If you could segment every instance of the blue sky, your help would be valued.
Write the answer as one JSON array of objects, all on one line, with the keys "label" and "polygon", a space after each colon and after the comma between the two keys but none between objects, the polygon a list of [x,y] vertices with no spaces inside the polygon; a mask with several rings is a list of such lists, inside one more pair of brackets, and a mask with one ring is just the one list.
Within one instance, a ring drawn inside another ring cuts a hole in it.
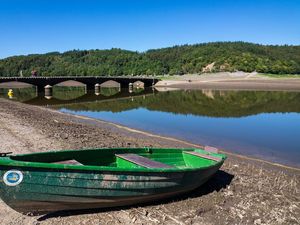
[{"label": "blue sky", "polygon": [[153,48],[167,47],[175,45],[219,41],[243,41],[267,44],[281,44],[300,45],[300,0],[208,0],[204,1],[180,0],[81,0],[0,0],[0,58],[16,55],[60,51],[60,52],[75,49],[108,49],[114,47],[131,50],[143,51]]}]

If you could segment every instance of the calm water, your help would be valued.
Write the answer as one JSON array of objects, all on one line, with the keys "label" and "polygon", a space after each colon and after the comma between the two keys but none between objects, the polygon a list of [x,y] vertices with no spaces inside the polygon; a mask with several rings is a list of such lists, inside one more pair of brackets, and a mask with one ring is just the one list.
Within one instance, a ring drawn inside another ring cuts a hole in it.
[{"label": "calm water", "polygon": [[289,165],[300,167],[300,93],[296,92],[228,91],[218,91],[204,90],[159,92],[148,89],[138,93],[128,93],[128,89],[120,92],[114,92],[110,95],[96,95],[92,93],[83,93],[81,97],[67,99],[65,98],[60,99],[54,98],[47,100],[41,96],[25,101],[31,104],[51,105],[61,111],[109,121],[125,125],[134,128],[187,140],[195,143],[219,147],[234,152],[257,157]]}]

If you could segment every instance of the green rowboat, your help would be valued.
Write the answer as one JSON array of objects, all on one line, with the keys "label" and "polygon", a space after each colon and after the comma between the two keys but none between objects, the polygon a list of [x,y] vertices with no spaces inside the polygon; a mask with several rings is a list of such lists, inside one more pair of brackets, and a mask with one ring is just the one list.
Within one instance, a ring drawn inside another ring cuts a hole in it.
[{"label": "green rowboat", "polygon": [[55,211],[66,210],[73,210],[121,206],[152,201],[190,191],[200,186],[216,173],[226,158],[225,154],[220,154],[202,149],[173,149],[151,148],[106,148],[104,149],[69,150],[17,155],[0,154],[0,198],[8,205],[15,210],[22,213],[42,214]]}]

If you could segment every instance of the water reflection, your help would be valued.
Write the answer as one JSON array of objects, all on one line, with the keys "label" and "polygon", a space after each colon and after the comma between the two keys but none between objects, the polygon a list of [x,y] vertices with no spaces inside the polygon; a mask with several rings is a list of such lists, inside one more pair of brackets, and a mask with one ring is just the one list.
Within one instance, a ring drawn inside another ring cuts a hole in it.
[{"label": "water reflection", "polygon": [[101,95],[109,97],[109,96],[113,96],[120,92],[121,92],[121,88],[119,87],[101,87],[100,89],[100,93]]},{"label": "water reflection", "polygon": [[140,92],[136,93],[136,92],[129,93],[127,89],[122,89],[114,87],[110,88],[103,87],[95,88],[95,90],[90,90],[86,91],[84,88],[80,87],[74,88],[75,87],[69,88],[71,87],[65,88],[67,87],[57,89],[54,85],[53,89],[53,93],[51,97],[47,99],[45,99],[44,93],[41,93],[36,97],[27,101],[25,103],[36,105],[68,105],[85,102],[97,102],[112,99],[121,99],[144,94],[148,95],[153,93],[152,89],[144,89]]},{"label": "water reflection", "polygon": [[[73,110],[80,110],[80,107],[86,102],[84,108],[95,111],[109,111],[120,112],[141,107],[154,111],[168,112],[176,114],[185,114],[200,115],[214,117],[239,117],[263,113],[278,112],[300,112],[300,92],[252,91],[227,91],[205,90],[187,90],[167,89],[159,90],[155,89],[133,88],[129,93],[129,89],[121,89],[118,87],[103,87],[99,88],[99,93],[92,91],[86,91],[86,87],[70,87],[54,86],[51,99],[44,99],[44,93],[37,94],[35,87],[19,88],[13,88],[13,99],[31,104],[42,105],[60,105],[62,107]],[[0,88],[0,97],[9,98],[8,94],[9,88]],[[83,103],[79,106],[75,105],[78,102]],[[100,101],[107,100],[104,102]]]},{"label": "water reflection", "polygon": [[131,98],[123,99],[114,98],[109,101],[101,102],[101,101],[85,103],[78,105],[74,104],[70,105],[61,105],[60,107],[72,110],[81,110],[81,107],[93,111],[103,111],[120,112],[141,107],[153,111],[157,111],[188,115],[188,114],[215,117],[241,117],[263,113],[280,112],[300,112],[300,92],[278,92],[256,91],[235,91],[189,90],[184,91],[177,91],[157,92],[144,98],[143,95],[138,95],[134,97],[134,102]]},{"label": "water reflection", "polygon": [[54,86],[53,89],[53,98],[60,100],[73,100],[78,98],[86,94],[86,87],[70,87]]},{"label": "water reflection", "polygon": [[135,93],[142,93],[144,90],[144,88],[142,87],[133,87],[132,92]]}]

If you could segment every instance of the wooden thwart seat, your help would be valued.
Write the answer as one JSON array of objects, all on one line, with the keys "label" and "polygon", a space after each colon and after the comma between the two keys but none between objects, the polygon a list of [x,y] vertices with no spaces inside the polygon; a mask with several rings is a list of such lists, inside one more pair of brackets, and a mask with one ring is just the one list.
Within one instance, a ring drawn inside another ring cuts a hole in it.
[{"label": "wooden thwart seat", "polygon": [[204,149],[206,151],[214,153],[218,153],[218,149],[214,147],[210,146],[205,146]]},{"label": "wooden thwart seat", "polygon": [[199,152],[189,151],[184,151],[185,154],[188,154],[196,156],[203,158],[208,159],[219,162],[220,161],[222,161],[222,158],[210,155],[204,154]]},{"label": "wooden thwart seat", "polygon": [[155,161],[145,157],[137,155],[138,154],[127,153],[129,154],[116,154],[116,157],[118,157],[122,159],[126,160],[140,166],[148,168],[173,168],[172,166],[159,162]]}]

